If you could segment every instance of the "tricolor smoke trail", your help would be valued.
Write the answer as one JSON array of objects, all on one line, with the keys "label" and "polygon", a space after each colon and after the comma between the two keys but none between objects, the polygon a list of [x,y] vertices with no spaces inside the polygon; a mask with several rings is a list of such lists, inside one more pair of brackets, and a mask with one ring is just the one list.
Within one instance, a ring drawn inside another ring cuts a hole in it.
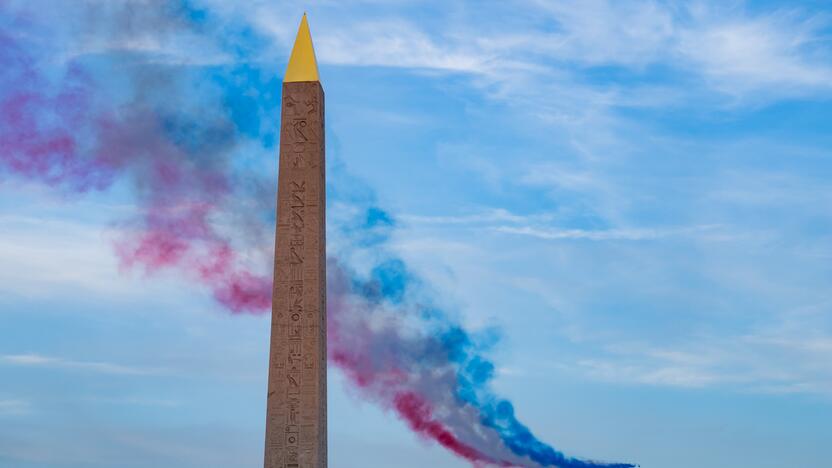
[{"label": "tricolor smoke trail", "polygon": [[[270,308],[276,141],[280,83],[277,62],[269,59],[271,43],[243,21],[225,19],[186,1],[132,2],[20,2],[0,0],[0,174],[38,181],[66,194],[129,190],[137,206],[131,218],[115,220],[121,234],[113,246],[124,268],[154,272],[173,268],[207,288],[222,306],[233,313],[267,313]],[[495,366],[483,356],[484,340],[465,331],[451,313],[441,308],[429,289],[389,247],[389,235],[396,225],[392,217],[374,204],[372,196],[347,193],[339,183],[346,177],[336,162],[330,182],[328,283],[330,360],[341,369],[361,395],[396,413],[413,431],[478,466],[630,467],[635,465],[596,463],[569,458],[540,440],[515,417],[513,405],[489,390]],[[200,49],[200,62],[176,48],[183,43]]]}]

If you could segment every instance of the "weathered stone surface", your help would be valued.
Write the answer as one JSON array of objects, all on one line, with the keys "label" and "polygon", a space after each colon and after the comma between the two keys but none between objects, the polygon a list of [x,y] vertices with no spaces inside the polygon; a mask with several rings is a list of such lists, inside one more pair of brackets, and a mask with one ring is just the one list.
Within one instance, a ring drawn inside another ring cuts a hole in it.
[{"label": "weathered stone surface", "polygon": [[324,94],[320,82],[288,82],[283,84],[278,187],[277,223],[266,432],[264,468],[318,468],[327,466],[326,383],[326,307]]}]

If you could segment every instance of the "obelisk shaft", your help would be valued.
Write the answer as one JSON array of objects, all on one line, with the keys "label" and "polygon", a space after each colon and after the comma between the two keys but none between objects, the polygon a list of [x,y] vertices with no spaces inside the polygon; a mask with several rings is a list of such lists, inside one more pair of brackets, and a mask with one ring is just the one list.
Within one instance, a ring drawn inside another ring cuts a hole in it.
[{"label": "obelisk shaft", "polygon": [[277,224],[266,433],[265,468],[319,468],[327,466],[326,437],[326,306],[324,94],[319,81],[283,83],[278,188]]}]

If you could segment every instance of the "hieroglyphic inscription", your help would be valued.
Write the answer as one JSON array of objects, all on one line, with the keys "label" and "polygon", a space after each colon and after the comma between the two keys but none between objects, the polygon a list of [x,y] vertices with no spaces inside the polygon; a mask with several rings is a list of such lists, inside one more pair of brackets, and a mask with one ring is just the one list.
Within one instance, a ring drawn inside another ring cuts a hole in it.
[{"label": "hieroglyphic inscription", "polygon": [[317,82],[284,83],[281,129],[275,268],[272,320],[272,332],[267,411],[265,468],[317,468],[326,466],[326,385],[325,260],[325,211],[323,91]]}]

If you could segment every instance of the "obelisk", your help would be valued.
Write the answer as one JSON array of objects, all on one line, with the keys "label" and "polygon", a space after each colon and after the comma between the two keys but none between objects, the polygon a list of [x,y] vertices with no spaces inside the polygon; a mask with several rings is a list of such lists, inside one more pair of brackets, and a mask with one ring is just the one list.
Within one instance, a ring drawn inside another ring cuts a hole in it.
[{"label": "obelisk", "polygon": [[307,19],[304,13],[289,61],[282,87],[282,97],[273,298],[264,468],[319,468],[327,466],[326,385],[326,307],[324,94],[319,79],[317,65]]}]

